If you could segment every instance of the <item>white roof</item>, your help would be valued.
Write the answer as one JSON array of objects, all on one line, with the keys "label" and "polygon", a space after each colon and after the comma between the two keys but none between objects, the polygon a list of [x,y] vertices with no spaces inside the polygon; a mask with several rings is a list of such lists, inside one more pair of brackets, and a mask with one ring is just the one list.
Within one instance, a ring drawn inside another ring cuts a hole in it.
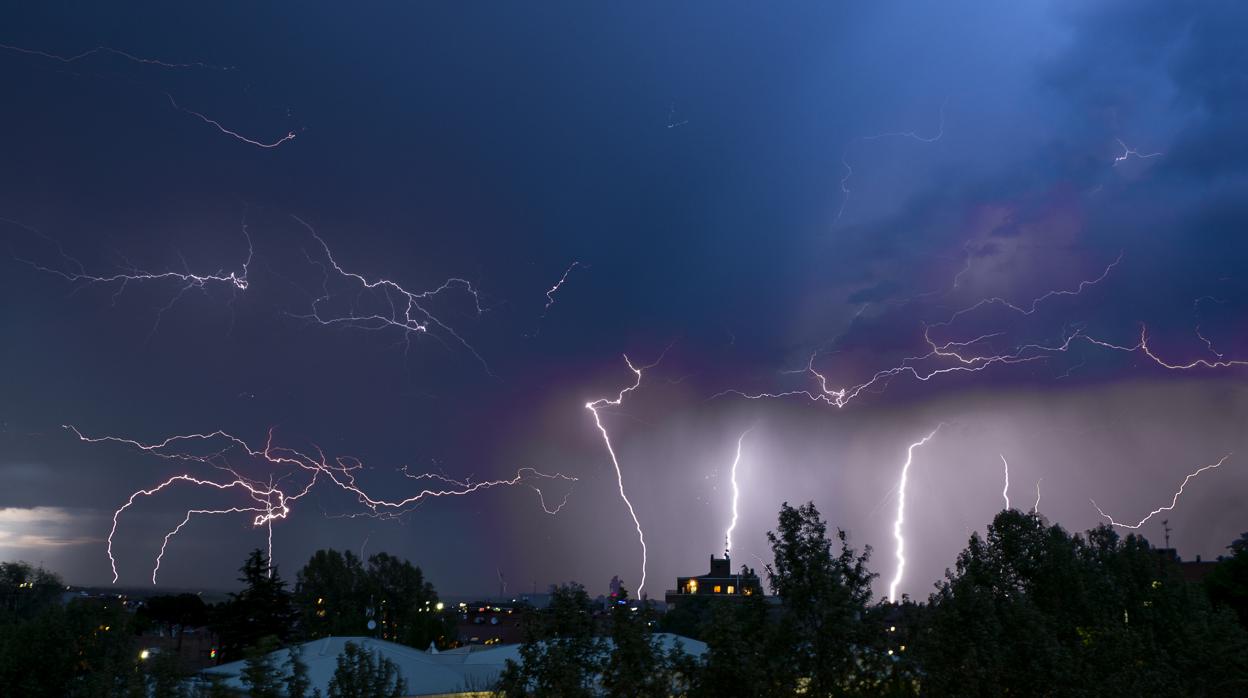
[{"label": "white roof", "polygon": [[[406,696],[430,696],[488,690],[496,683],[508,659],[520,662],[519,645],[471,646],[431,653],[387,641],[364,637],[329,637],[302,644],[302,661],[308,665],[308,676],[312,687],[317,688],[324,694],[337,667],[337,659],[349,641],[394,662],[407,686]],[[699,641],[668,633],[659,633],[654,636],[665,651],[669,651],[679,642],[687,653],[699,658],[708,647]],[[202,673],[224,677],[226,686],[240,690],[244,688],[239,678],[245,662],[237,661],[206,669]],[[283,649],[272,653],[273,664],[284,671],[289,652]]]}]

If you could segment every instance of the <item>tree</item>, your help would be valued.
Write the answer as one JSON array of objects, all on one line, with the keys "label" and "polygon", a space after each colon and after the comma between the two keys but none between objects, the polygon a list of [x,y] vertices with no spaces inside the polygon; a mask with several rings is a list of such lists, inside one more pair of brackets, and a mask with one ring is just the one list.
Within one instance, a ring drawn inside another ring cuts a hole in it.
[{"label": "tree", "polygon": [[286,698],[309,698],[313,695],[319,696],[319,690],[312,694],[308,692],[312,682],[308,675],[308,667],[302,658],[302,649],[297,646],[288,649],[287,665],[289,672],[285,681]]},{"label": "tree", "polygon": [[1183,580],[1175,562],[1134,534],[1122,540],[1110,527],[1101,526],[1082,537],[1046,524],[1039,516],[1011,510],[998,513],[983,540],[976,534],[930,600],[929,616],[916,642],[926,695],[1213,695],[1241,691],[1248,680],[1244,656],[1246,636],[1228,617],[1213,610],[1202,592]]},{"label": "tree", "polygon": [[21,561],[14,562],[0,562],[0,621],[7,622],[14,619],[28,619],[57,603],[65,587],[61,579],[55,574]]},{"label": "tree", "polygon": [[1248,628],[1248,533],[1244,533],[1228,547],[1232,552],[1231,556],[1220,559],[1214,569],[1204,580],[1205,588],[1210,598],[1216,605],[1227,608],[1235,613],[1242,627]]},{"label": "tree", "polygon": [[300,611],[300,624],[302,636],[311,639],[333,635],[346,636],[363,634],[366,625],[365,610],[367,604],[366,575],[362,562],[351,551],[340,552],[328,549],[317,551],[297,574],[294,599]]},{"label": "tree", "polygon": [[610,631],[611,645],[603,663],[601,682],[610,695],[663,698],[677,694],[681,678],[675,665],[680,665],[682,652],[678,647],[670,657],[650,631],[653,614],[647,602],[636,603],[629,599],[627,590],[621,586],[618,597],[614,598],[610,616]]},{"label": "tree", "polygon": [[498,686],[499,692],[506,696],[556,695],[565,697],[594,696],[594,683],[602,668],[603,645],[595,638],[590,598],[581,585],[572,583],[556,587],[549,608],[544,612],[530,611],[525,618],[525,638],[520,648],[521,662],[507,661]]},{"label": "tree", "polygon": [[278,648],[277,638],[273,636],[266,636],[247,649],[245,663],[240,675],[240,679],[251,698],[282,698],[284,682],[273,656]]},{"label": "tree", "polygon": [[296,616],[289,594],[276,566],[272,566],[262,550],[254,549],[240,570],[242,576],[238,579],[246,585],[241,592],[231,594],[231,598],[217,609],[214,626],[220,638],[223,658],[234,660],[262,638],[273,635],[282,644],[291,637]]},{"label": "tree", "polygon": [[846,532],[838,530],[839,554],[834,555],[826,531],[827,527],[812,502],[794,509],[786,502],[780,509],[777,531],[767,533],[775,561],[766,568],[770,586],[785,604],[780,631],[787,640],[787,651],[792,660],[786,673],[777,674],[785,688],[795,690],[801,687],[810,695],[831,695],[874,690],[876,677],[864,668],[873,664],[870,652],[872,630],[864,622],[871,595],[871,581],[876,576],[865,567],[871,552],[869,545],[860,556],[849,544]]},{"label": "tree", "polygon": [[787,655],[772,650],[777,638],[768,624],[766,603],[761,595],[752,595],[738,601],[713,598],[709,606],[710,620],[700,634],[707,645],[692,691],[693,695],[714,698],[722,696],[765,696],[782,694],[775,686],[775,665],[790,660]]},{"label": "tree", "polygon": [[138,614],[143,621],[157,624],[172,636],[177,636],[177,651],[181,651],[184,632],[187,628],[201,627],[208,623],[208,607],[198,595],[187,593],[176,595],[168,595],[156,596],[146,599]]},{"label": "tree", "polygon": [[403,695],[406,685],[394,663],[385,657],[378,657],[375,653],[352,642],[346,642],[343,653],[337,658],[337,667],[328,687],[328,698],[399,698]]},{"label": "tree", "polygon": [[437,595],[432,585],[424,579],[423,571],[409,562],[384,553],[371,556],[368,561],[366,590],[370,604],[374,608],[381,638],[423,649],[446,634],[446,627],[440,615],[436,613]]}]

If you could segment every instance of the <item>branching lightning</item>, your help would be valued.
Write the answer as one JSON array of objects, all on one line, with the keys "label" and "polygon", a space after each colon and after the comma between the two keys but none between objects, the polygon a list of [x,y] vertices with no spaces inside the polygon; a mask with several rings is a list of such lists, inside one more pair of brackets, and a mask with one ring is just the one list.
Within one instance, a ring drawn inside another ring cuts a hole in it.
[{"label": "branching lightning", "polygon": [[177,63],[154,59],[140,57],[125,51],[105,46],[100,46],[69,56],[64,56],[40,50],[26,48],[12,45],[0,44],[0,49],[29,55],[33,55],[58,61],[67,64],[71,64],[94,55],[105,54],[117,56],[138,64],[151,65],[172,69],[199,68],[213,70],[234,70],[229,66],[218,66],[202,62]]},{"label": "branching lightning", "polygon": [[[563,506],[548,508],[543,491],[531,481],[561,481],[574,484],[578,478],[558,473],[546,474],[529,467],[519,468],[514,477],[474,482],[453,480],[439,475],[412,475],[404,469],[403,474],[414,480],[436,479],[446,486],[423,486],[414,493],[400,499],[386,499],[373,496],[356,480],[356,473],[364,468],[364,464],[352,457],[329,458],[318,448],[311,454],[274,444],[271,429],[262,448],[254,448],[242,439],[223,431],[172,436],[160,442],[148,443],[116,436],[86,436],[73,425],[64,425],[81,441],[89,443],[117,443],[163,459],[202,464],[227,474],[223,479],[211,479],[186,473],[174,475],[154,487],[137,490],[114,512],[112,527],[107,539],[107,552],[115,583],[119,576],[114,551],[114,542],[122,514],[142,498],[151,497],[179,484],[211,490],[241,492],[250,502],[246,505],[217,508],[190,507],[178,525],[164,535],[152,572],[153,585],[170,542],[196,515],[252,514],[252,526],[267,526],[271,557],[272,522],[289,517],[292,504],[309,493],[320,481],[349,494],[364,510],[364,515],[386,518],[402,516],[427,499],[468,495],[491,488],[524,484],[537,491],[543,510],[556,515]],[[225,459],[230,451],[238,451],[246,458],[260,461],[267,467],[284,469],[282,476],[265,483],[241,475]],[[214,443],[222,446],[205,456],[188,450],[191,445]],[[287,479],[294,479],[296,485],[282,485]]]},{"label": "branching lightning", "polygon": [[1120,163],[1133,157],[1139,159],[1149,159],[1161,156],[1163,153],[1159,152],[1145,153],[1141,153],[1137,150],[1130,148],[1120,139],[1115,139],[1119,145],[1123,150],[1122,154],[1115,156],[1113,165],[1116,166]]},{"label": "branching lightning", "polygon": [[844,169],[844,173],[840,181],[840,186],[842,194],[842,202],[833,221],[833,225],[841,219],[850,198],[851,192],[849,182],[855,173],[848,159],[849,147],[856,143],[893,138],[906,138],[922,143],[932,143],[940,140],[944,136],[945,117],[944,113],[948,101],[947,97],[942,103],[939,110],[939,123],[935,135],[927,136],[920,135],[917,130],[879,133],[865,136],[860,136],[847,143],[842,153],[841,163]]},{"label": "branching lightning", "polygon": [[1113,526],[1135,530],[1143,526],[1146,522],[1159,513],[1172,510],[1177,504],[1179,498],[1183,493],[1188,483],[1203,472],[1220,467],[1224,464],[1231,454],[1226,454],[1218,462],[1201,467],[1186,476],[1173,496],[1170,504],[1155,509],[1134,524],[1119,522],[1100,508],[1094,500],[1090,500],[1095,509]]},{"label": "branching lightning", "polygon": [[897,513],[893,527],[893,535],[896,542],[895,556],[897,561],[897,566],[894,577],[889,586],[888,599],[893,602],[897,601],[896,590],[903,577],[906,563],[905,552],[905,539],[902,532],[904,522],[906,491],[909,470],[911,466],[915,449],[925,444],[932,439],[944,424],[942,423],[926,436],[908,447],[906,460],[903,465],[898,485],[898,504]]},{"label": "branching lightning", "polygon": [[[429,304],[444,294],[454,290],[462,292],[478,315],[484,312],[480,302],[480,295],[471,282],[461,278],[449,278],[433,289],[421,291],[410,291],[398,283],[386,278],[371,280],[363,275],[344,269],[335,258],[329,246],[310,224],[295,215],[291,217],[305,227],[319,244],[324,252],[325,262],[312,261],[325,271],[321,295],[312,301],[310,313],[295,316],[327,326],[341,326],[370,330],[396,329],[403,333],[405,340],[409,340],[413,333],[430,334],[435,330],[448,336],[471,353],[488,373],[491,369],[481,354],[460,335],[454,328],[434,314]],[[331,275],[358,287],[358,293],[370,292],[378,308],[359,311],[355,301],[344,311],[328,308],[335,295],[330,289]]]},{"label": "branching lightning", "polygon": [[647,549],[643,530],[634,508],[625,491],[621,466],[607,430],[602,421],[599,409],[610,406],[615,408],[621,405],[625,396],[639,387],[642,379],[643,371],[653,367],[661,361],[662,356],[652,364],[637,368],[625,354],[624,359],[630,371],[634,373],[635,379],[632,384],[620,390],[615,399],[603,398],[586,403],[585,407],[592,413],[595,424],[601,434],[616,474],[619,493],[628,510],[636,529],[642,555],[641,580],[636,593],[640,599],[646,582],[647,566]]}]

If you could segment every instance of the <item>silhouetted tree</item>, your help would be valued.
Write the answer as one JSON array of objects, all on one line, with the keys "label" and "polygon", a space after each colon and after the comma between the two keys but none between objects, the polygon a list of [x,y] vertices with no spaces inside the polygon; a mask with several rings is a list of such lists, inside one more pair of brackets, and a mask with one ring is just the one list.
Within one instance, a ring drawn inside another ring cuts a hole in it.
[{"label": "silhouetted tree", "polygon": [[1212,601],[1217,605],[1225,607],[1233,611],[1244,628],[1248,628],[1248,533],[1244,533],[1228,547],[1232,552],[1231,556],[1220,559],[1212,571],[1204,580],[1205,587]]},{"label": "silhouetted tree", "polygon": [[714,698],[726,696],[766,696],[783,694],[776,684],[775,664],[789,661],[789,657],[773,646],[777,639],[768,622],[766,603],[761,595],[752,595],[738,601],[716,599],[709,605],[710,620],[702,631],[702,638],[708,646],[691,691],[693,695]]},{"label": "silhouetted tree", "polygon": [[1204,595],[1182,579],[1174,560],[1153,550],[1144,539],[1133,535],[1121,540],[1107,525],[1089,532],[1086,539],[1045,523],[1037,515],[1010,510],[997,514],[984,539],[975,534],[931,599],[930,617],[915,645],[922,665],[924,693],[931,696],[1048,695],[1231,695],[1245,688],[1245,635],[1228,616],[1214,612]]},{"label": "silhouetted tree", "polygon": [[312,696],[319,696],[319,690],[310,692],[311,682],[308,673],[308,667],[302,658],[302,649],[297,646],[288,649],[288,658],[286,664],[288,671],[285,681],[286,698],[312,698]]},{"label": "silhouetted tree", "polygon": [[362,562],[350,551],[341,552],[328,549],[317,551],[297,574],[294,596],[295,602],[299,609],[301,634],[306,638],[315,638],[333,635],[348,636],[363,634],[366,625],[367,587],[366,575]]},{"label": "silhouetted tree", "polygon": [[870,555],[870,546],[860,555],[848,544],[846,532],[838,530],[839,553],[834,553],[826,532],[826,526],[812,502],[793,509],[786,501],[780,509],[777,531],[767,533],[775,560],[766,570],[771,588],[782,599],[784,606],[779,632],[788,640],[786,653],[792,660],[776,670],[783,688],[791,690],[801,688],[811,695],[840,695],[873,689],[878,677],[867,669],[872,659],[870,635],[879,629],[868,627],[864,620],[871,597],[871,581],[875,576],[865,567]]},{"label": "silhouetted tree", "polygon": [[590,599],[581,585],[573,583],[555,588],[549,607],[544,612],[530,611],[525,619],[525,638],[519,650],[521,662],[507,661],[497,689],[505,696],[551,695],[569,697],[594,695],[594,682],[602,669],[603,645],[595,638]]},{"label": "silhouetted tree", "polygon": [[328,687],[328,698],[398,698],[404,694],[406,684],[399,673],[397,666],[387,658],[377,656],[374,652],[347,641],[342,654],[337,659],[337,667]]},{"label": "silhouetted tree", "polygon": [[249,698],[282,698],[283,680],[273,656],[278,648],[277,638],[273,636],[266,636],[246,650],[245,664],[240,674],[240,680],[247,690]]},{"label": "silhouetted tree", "polygon": [[662,698],[681,694],[682,684],[690,678],[680,672],[685,667],[682,648],[674,648],[669,654],[651,631],[653,615],[648,603],[630,600],[626,589],[621,587],[618,596],[614,597],[610,615],[610,632],[611,644],[607,651],[601,676],[602,685],[612,696],[650,696]]},{"label": "silhouetted tree", "polygon": [[231,599],[217,608],[214,626],[221,640],[221,655],[228,660],[237,659],[247,648],[256,644],[261,638],[272,636],[280,643],[286,642],[293,634],[296,615],[292,605],[291,596],[275,565],[270,567],[269,561],[261,550],[254,549],[240,570],[243,575],[238,579],[245,584],[243,591],[231,595]]}]

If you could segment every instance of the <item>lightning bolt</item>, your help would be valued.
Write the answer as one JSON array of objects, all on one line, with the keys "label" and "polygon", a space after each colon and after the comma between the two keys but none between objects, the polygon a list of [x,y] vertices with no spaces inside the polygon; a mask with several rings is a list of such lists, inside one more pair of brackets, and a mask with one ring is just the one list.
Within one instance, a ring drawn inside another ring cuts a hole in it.
[{"label": "lightning bolt", "polygon": [[114,55],[138,64],[151,65],[172,69],[198,68],[225,71],[234,69],[229,66],[218,66],[202,62],[177,63],[154,59],[140,57],[125,51],[105,46],[98,46],[74,55],[64,56],[40,50],[21,47],[13,45],[0,44],[0,49],[54,60],[67,64],[71,64],[94,55],[103,54]]},{"label": "lightning bolt", "polygon": [[207,116],[200,112],[179,105],[170,93],[165,92],[165,95],[173,108],[196,117],[215,128],[222,133],[230,136],[241,142],[264,149],[272,149],[296,138],[296,134],[292,131],[278,139],[271,142],[266,142],[252,139],[224,126],[218,121]]},{"label": "lightning bolt", "polygon": [[1123,140],[1115,138],[1116,141],[1123,150],[1122,154],[1115,156],[1113,166],[1116,166],[1120,163],[1134,157],[1140,159],[1148,159],[1160,156],[1164,154],[1160,152],[1146,153],[1142,153],[1127,146]]},{"label": "lightning bolt", "polygon": [[1004,500],[1004,509],[1008,511],[1011,507],[1008,493],[1009,485],[1009,469],[1008,462],[1002,453],[1000,457],[1004,466],[1004,475],[1005,473],[1004,485],[1002,493]]},{"label": "lightning bolt", "polygon": [[844,173],[840,181],[840,186],[842,194],[842,202],[834,219],[833,224],[839,221],[843,214],[850,198],[851,192],[848,184],[855,173],[848,159],[848,153],[851,146],[857,143],[892,138],[904,138],[923,143],[932,143],[938,141],[942,138],[945,121],[944,113],[948,100],[947,97],[942,103],[939,110],[939,122],[936,134],[931,136],[922,136],[915,130],[877,133],[872,135],[860,136],[848,142],[842,152],[841,162],[844,169]]},{"label": "lightning bolt", "polygon": [[1036,498],[1033,506],[1032,513],[1038,513],[1039,506],[1041,497],[1041,491],[1040,484],[1043,478],[1037,479],[1036,488]]},{"label": "lightning bolt", "polygon": [[1113,526],[1135,530],[1141,527],[1154,516],[1162,512],[1174,509],[1185,488],[1190,481],[1204,472],[1222,466],[1231,454],[1226,454],[1218,462],[1201,467],[1186,476],[1173,496],[1170,504],[1158,508],[1152,511],[1143,518],[1134,524],[1118,522],[1100,508],[1094,500],[1089,500],[1100,515],[1106,519]]},{"label": "lightning bolt", "polygon": [[[443,486],[423,486],[415,493],[399,499],[385,499],[371,495],[357,482],[355,473],[366,466],[353,457],[329,458],[318,448],[313,455],[274,444],[271,429],[263,448],[252,447],[243,439],[223,431],[177,435],[152,444],[117,436],[87,436],[72,425],[63,425],[81,441],[88,443],[116,443],[168,460],[202,464],[229,474],[224,480],[209,479],[186,473],[174,475],[153,487],[135,491],[114,513],[106,549],[115,584],[119,576],[114,551],[114,543],[122,514],[141,499],[154,496],[178,484],[210,490],[242,492],[251,504],[213,509],[195,507],[188,509],[181,522],[164,536],[152,573],[153,584],[170,541],[196,516],[250,513],[253,527],[267,526],[271,554],[273,521],[289,517],[292,503],[307,495],[318,483],[323,482],[351,495],[369,516],[395,518],[408,512],[426,499],[463,496],[492,488],[526,484],[537,492],[544,512],[557,514],[564,504],[552,509],[548,507],[541,489],[531,484],[531,480],[576,482],[577,478],[559,473],[546,474],[529,467],[520,468],[512,478],[461,482],[437,475],[413,476],[404,469],[403,474],[414,480],[436,479],[444,482]],[[226,453],[237,450],[247,457],[286,470],[281,477],[266,484],[243,476],[224,462]],[[221,447],[205,456],[189,451],[189,445],[219,443]],[[293,478],[303,479],[301,484],[283,489],[283,481]]]},{"label": "lightning bolt", "polygon": [[[472,354],[488,373],[493,374],[483,356],[451,326],[434,314],[428,305],[440,296],[452,290],[459,290],[469,299],[478,315],[484,312],[478,291],[468,280],[454,277],[449,278],[433,289],[421,291],[411,291],[394,281],[384,278],[370,279],[359,273],[348,271],[341,266],[327,243],[310,224],[297,216],[291,217],[305,227],[322,248],[326,262],[312,261],[324,270],[323,294],[312,301],[310,313],[296,316],[326,326],[344,326],[369,330],[397,329],[410,341],[411,334],[430,334],[433,329],[447,335]],[[364,292],[371,293],[380,310],[358,311],[354,302],[346,312],[338,312],[326,307],[335,296],[330,289],[331,270],[334,275]]]},{"label": "lightning bolt", "polygon": [[911,466],[915,449],[922,446],[932,439],[944,424],[941,423],[931,432],[920,440],[913,443],[908,447],[906,460],[902,468],[898,486],[898,504],[897,513],[893,527],[893,535],[896,543],[895,556],[897,563],[895,574],[889,586],[888,599],[893,602],[897,602],[896,591],[904,574],[906,561],[905,554],[905,539],[902,532],[904,522],[906,491],[909,470]]},{"label": "lightning bolt", "polygon": [[625,396],[639,387],[642,379],[643,371],[654,367],[662,360],[662,356],[652,364],[638,368],[634,366],[626,354],[623,359],[636,378],[632,384],[620,390],[615,399],[603,398],[586,403],[585,407],[592,413],[595,424],[601,434],[616,474],[619,494],[628,510],[636,529],[642,556],[641,580],[636,593],[640,599],[645,585],[647,570],[647,550],[643,530],[634,508],[625,491],[621,466],[607,430],[602,421],[599,410],[606,406],[617,407],[621,405]]},{"label": "lightning bolt", "polygon": [[741,434],[738,440],[735,455],[731,469],[732,501],[732,514],[730,523],[726,531],[725,538],[725,550],[726,558],[732,547],[732,534],[736,526],[738,519],[738,511],[739,489],[737,478],[737,470],[741,459],[743,438],[752,430],[752,427]]}]

